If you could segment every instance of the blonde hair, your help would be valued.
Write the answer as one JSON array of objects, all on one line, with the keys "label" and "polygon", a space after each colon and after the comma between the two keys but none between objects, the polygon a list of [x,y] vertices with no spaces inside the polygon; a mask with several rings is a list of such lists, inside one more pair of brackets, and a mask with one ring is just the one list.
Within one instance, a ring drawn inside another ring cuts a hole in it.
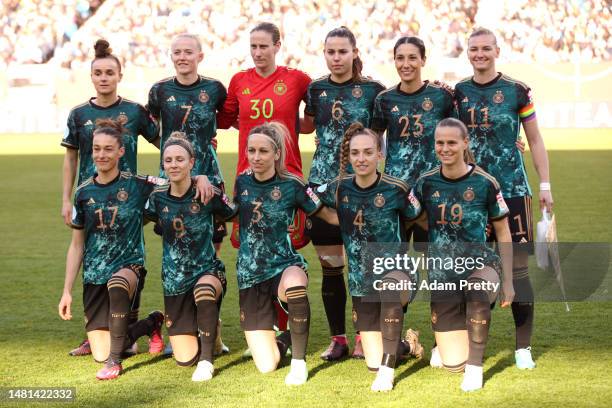
[{"label": "blonde hair", "polygon": [[279,153],[279,159],[275,161],[275,169],[277,174],[282,178],[287,172],[285,164],[286,152],[286,141],[290,136],[289,131],[285,125],[276,121],[271,122],[266,122],[260,125],[253,127],[250,131],[247,138],[247,147],[248,145],[248,141],[253,134],[260,134],[266,136],[270,141],[275,153]]},{"label": "blonde hair", "polygon": [[[469,139],[467,128],[463,122],[457,119],[453,118],[446,118],[441,120],[436,127],[436,129],[443,127],[449,127],[459,129],[460,135],[463,139]],[[463,156],[464,162],[470,164],[475,163],[475,159],[473,153],[470,148],[468,144]]]},{"label": "blonde hair", "polygon": [[477,36],[490,35],[493,37],[494,41],[494,45],[497,46],[497,40],[495,35],[494,32],[486,28],[482,27],[478,27],[473,30],[468,38],[468,44],[470,39]]},{"label": "blonde hair", "polygon": [[188,33],[181,33],[174,36],[171,41],[171,49],[175,42],[180,39],[183,38],[191,39],[195,41],[197,45],[197,49],[200,53],[202,50],[202,45],[199,37],[196,35]]}]

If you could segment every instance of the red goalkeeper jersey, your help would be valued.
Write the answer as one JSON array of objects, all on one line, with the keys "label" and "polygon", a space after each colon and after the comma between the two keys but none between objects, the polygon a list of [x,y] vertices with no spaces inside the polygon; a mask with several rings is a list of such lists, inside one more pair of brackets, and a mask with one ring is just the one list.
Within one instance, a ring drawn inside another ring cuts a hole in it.
[{"label": "red goalkeeper jersey", "polygon": [[311,81],[309,76],[302,71],[280,66],[269,76],[265,78],[259,75],[254,68],[239,72],[232,77],[228,91],[228,95],[222,110],[217,114],[217,124],[219,128],[228,129],[238,118],[239,126],[239,137],[237,174],[241,173],[249,167],[246,152],[246,144],[248,133],[253,127],[269,121],[277,121],[282,123],[289,129],[290,139],[286,141],[286,167],[291,173],[302,176],[302,165],[298,142],[299,124],[299,107],[301,100],[305,101],[307,88]]}]

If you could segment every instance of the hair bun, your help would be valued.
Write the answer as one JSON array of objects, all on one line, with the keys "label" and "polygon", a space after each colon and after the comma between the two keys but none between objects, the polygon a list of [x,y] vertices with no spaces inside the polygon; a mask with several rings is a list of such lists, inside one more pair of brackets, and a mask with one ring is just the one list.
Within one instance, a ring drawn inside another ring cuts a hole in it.
[{"label": "hair bun", "polygon": [[169,136],[168,140],[169,139],[177,139],[184,140],[188,141],[188,139],[185,133],[186,132],[178,131],[173,131]]},{"label": "hair bun", "polygon": [[112,54],[112,50],[108,41],[104,39],[98,39],[94,45],[95,55],[96,58],[102,58],[107,57]]}]

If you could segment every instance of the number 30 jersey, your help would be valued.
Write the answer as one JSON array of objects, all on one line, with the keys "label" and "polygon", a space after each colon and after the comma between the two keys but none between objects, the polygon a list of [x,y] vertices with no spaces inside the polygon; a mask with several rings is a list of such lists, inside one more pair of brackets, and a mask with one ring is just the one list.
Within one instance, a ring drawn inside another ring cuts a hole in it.
[{"label": "number 30 jersey", "polygon": [[299,108],[301,101],[306,99],[307,88],[310,83],[310,77],[302,71],[280,66],[272,74],[265,78],[259,75],[254,68],[239,72],[232,77],[228,90],[228,96],[223,107],[217,118],[219,128],[228,129],[237,119],[239,123],[239,138],[237,175],[243,172],[249,167],[246,155],[247,139],[248,133],[252,128],[265,122],[276,121],[283,123],[289,130],[291,137],[286,142],[286,165],[289,172],[302,177],[302,165],[298,142],[299,124]]},{"label": "number 30 jersey", "polygon": [[277,175],[266,181],[258,181],[250,171],[238,176],[235,186],[234,199],[239,208],[239,223],[240,245],[237,262],[237,273],[239,289],[248,288],[267,280],[281,273],[288,267],[294,265],[301,266],[305,269],[307,264],[304,258],[293,249],[287,228],[292,224],[296,210],[300,207],[308,216],[316,213],[322,205],[316,194],[299,178],[288,173]]},{"label": "number 30 jersey", "polygon": [[137,176],[122,171],[114,180],[106,184],[100,184],[95,181],[95,175],[77,187],[75,194],[72,221],[72,227],[76,229],[84,229],[85,235],[83,266],[83,283],[88,284],[105,284],[113,274],[123,267],[132,264],[144,265],[143,216],[144,206],[158,179],[144,176]]}]

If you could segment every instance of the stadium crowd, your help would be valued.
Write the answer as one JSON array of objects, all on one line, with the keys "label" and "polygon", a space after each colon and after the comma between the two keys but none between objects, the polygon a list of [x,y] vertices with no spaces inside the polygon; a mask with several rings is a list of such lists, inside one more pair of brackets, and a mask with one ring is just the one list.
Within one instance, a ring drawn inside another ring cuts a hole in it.
[{"label": "stadium crowd", "polygon": [[[242,0],[228,3],[221,0],[194,2],[187,0],[170,1],[150,0],[135,2],[124,0],[108,0],[104,6],[101,0],[64,0],[60,2],[47,0],[24,2],[4,0],[0,14],[3,30],[0,40],[0,66],[14,62],[42,63],[55,55],[57,62],[66,67],[74,67],[90,62],[91,47],[97,38],[104,37],[116,46],[115,52],[129,66],[163,66],[169,63],[167,52],[172,35],[185,31],[197,34],[202,38],[207,65],[229,64],[233,68],[243,67],[248,60],[247,50],[249,28],[257,22],[264,20],[278,23],[283,34],[282,63],[293,65],[319,63],[324,35],[335,26],[346,25],[355,32],[363,55],[370,64],[389,63],[392,59],[391,50],[393,42],[399,35],[416,35],[423,38],[431,51],[430,57],[458,57],[464,49],[466,35],[474,26],[481,25],[499,32],[502,61],[554,63],[572,61],[576,58],[589,62],[610,61],[612,49],[612,12],[607,0],[509,0],[491,1],[469,0],[380,0],[368,4],[355,0],[324,0],[313,2],[302,0],[290,0],[255,2]],[[99,14],[87,24],[82,24],[99,8]]]}]

